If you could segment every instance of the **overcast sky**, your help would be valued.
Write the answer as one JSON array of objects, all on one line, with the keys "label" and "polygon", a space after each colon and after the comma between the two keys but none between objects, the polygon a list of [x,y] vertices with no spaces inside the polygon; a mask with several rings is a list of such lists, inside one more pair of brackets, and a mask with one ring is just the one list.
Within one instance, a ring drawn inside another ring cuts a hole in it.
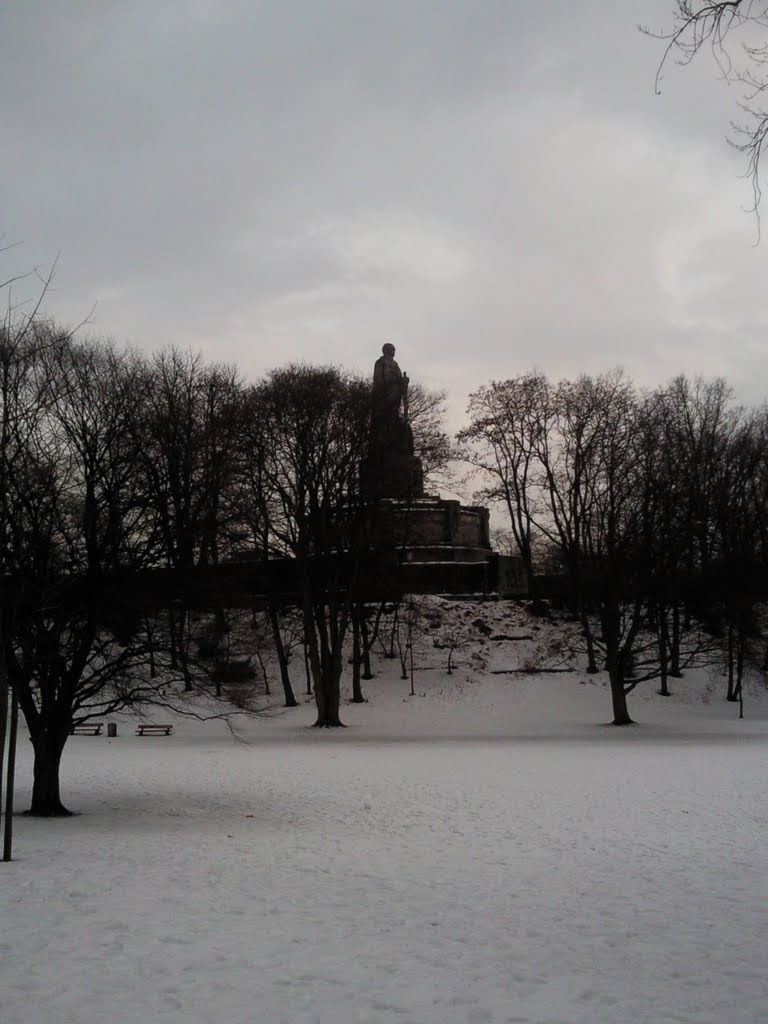
[{"label": "overcast sky", "polygon": [[0,231],[19,246],[1,256],[0,277],[60,258],[47,310],[66,323],[81,319],[96,302],[92,330],[150,350],[173,342],[237,364],[250,377],[287,361],[334,362],[368,373],[384,341],[394,342],[401,367],[428,385],[449,388],[455,421],[460,420],[470,388],[537,367],[555,378],[623,366],[641,384],[656,384],[679,372],[726,375],[747,403],[764,400],[768,313],[768,240],[756,248],[749,184],[738,179],[744,160],[724,143],[736,98],[709,61],[687,69],[670,68],[659,97],[652,88],[663,45],[640,34],[637,25],[670,28],[672,0],[247,0],[5,0],[0,11],[0,103],[4,158],[0,164]]}]

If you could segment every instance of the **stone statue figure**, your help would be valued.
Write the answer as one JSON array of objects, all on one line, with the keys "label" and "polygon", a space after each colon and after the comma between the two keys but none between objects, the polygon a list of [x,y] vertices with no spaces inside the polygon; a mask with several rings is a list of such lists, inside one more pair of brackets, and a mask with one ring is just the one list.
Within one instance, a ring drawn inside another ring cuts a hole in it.
[{"label": "stone statue figure", "polygon": [[413,435],[408,420],[408,377],[401,370],[395,359],[395,346],[387,342],[382,349],[382,354],[374,365],[372,393],[372,416],[369,452],[364,473],[365,487],[370,496],[397,498],[418,497],[423,494],[421,462],[415,457]]},{"label": "stone statue figure", "polygon": [[402,404],[404,413],[407,417],[407,401],[408,379],[407,375],[403,374],[395,358],[395,347],[390,343],[385,343],[382,348],[382,354],[374,365],[373,386],[373,399],[375,410],[375,414],[383,419],[393,419],[398,417]]}]

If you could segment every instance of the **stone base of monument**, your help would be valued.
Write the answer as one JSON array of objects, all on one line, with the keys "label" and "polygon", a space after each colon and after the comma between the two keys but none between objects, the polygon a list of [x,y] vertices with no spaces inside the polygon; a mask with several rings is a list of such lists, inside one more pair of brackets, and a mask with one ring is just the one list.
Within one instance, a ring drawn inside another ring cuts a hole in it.
[{"label": "stone base of monument", "polygon": [[404,587],[416,593],[483,594],[495,593],[505,597],[526,595],[526,582],[521,559],[497,554],[490,545],[488,508],[476,506],[463,506],[460,502],[433,496],[422,496],[411,500],[384,498],[377,502],[377,532],[380,543],[395,549],[400,568],[399,573]]},{"label": "stone base of monument", "polygon": [[524,597],[528,594],[525,577],[520,559],[491,552],[489,559],[473,561],[418,561],[403,562],[397,571],[400,594],[431,594],[469,599],[495,597],[503,598]]},{"label": "stone base of monument", "polygon": [[417,558],[417,552],[443,549],[452,551],[450,561],[465,560],[474,561],[491,552],[488,510],[482,507],[462,506],[459,501],[446,499],[436,496],[425,495],[412,498],[380,498],[376,503],[378,525],[388,542],[411,553],[411,558]]}]

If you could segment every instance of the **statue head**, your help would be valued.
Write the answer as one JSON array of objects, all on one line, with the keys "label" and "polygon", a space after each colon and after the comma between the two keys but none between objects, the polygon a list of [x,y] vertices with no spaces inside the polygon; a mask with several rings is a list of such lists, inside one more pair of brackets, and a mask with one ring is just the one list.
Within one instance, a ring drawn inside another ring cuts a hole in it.
[{"label": "statue head", "polygon": [[390,343],[385,343],[382,348],[382,354],[391,358],[394,358],[395,352],[395,346]]}]

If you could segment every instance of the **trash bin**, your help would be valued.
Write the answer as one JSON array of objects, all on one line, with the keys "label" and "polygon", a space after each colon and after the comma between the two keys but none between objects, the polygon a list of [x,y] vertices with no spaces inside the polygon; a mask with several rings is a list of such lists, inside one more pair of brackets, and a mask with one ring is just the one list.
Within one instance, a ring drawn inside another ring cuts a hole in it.
[{"label": "trash bin", "polygon": [[113,738],[117,736],[117,724],[113,722],[107,723],[107,734],[109,738]]}]

